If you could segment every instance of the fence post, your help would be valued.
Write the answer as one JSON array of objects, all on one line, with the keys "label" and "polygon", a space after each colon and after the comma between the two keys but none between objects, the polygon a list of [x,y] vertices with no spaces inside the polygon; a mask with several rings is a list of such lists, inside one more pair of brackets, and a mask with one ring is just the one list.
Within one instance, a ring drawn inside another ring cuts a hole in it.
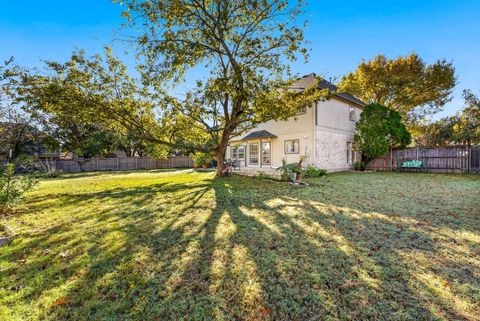
[{"label": "fence post", "polygon": [[394,149],[390,148],[390,168],[392,172],[393,170],[393,150]]},{"label": "fence post", "polygon": [[137,171],[138,167],[138,157],[135,157],[135,168]]},{"label": "fence post", "polygon": [[95,161],[96,167],[96,171],[98,171],[98,158],[96,158]]},{"label": "fence post", "polygon": [[469,145],[467,145],[467,173],[471,173],[471,146]]}]

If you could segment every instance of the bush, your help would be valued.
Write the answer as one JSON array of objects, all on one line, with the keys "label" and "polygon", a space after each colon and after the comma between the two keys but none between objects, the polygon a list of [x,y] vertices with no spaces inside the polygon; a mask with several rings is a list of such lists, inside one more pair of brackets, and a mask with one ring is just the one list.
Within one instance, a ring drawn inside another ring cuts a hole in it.
[{"label": "bush", "polygon": [[366,163],[362,161],[356,161],[354,164],[354,169],[357,171],[365,171],[366,167]]},{"label": "bush", "polygon": [[316,178],[325,176],[327,173],[327,171],[323,169],[321,169],[311,165],[308,165],[303,171],[303,176],[306,178]]},{"label": "bush", "polygon": [[14,171],[15,169],[13,164],[6,164],[0,166],[0,215],[6,214],[13,210],[23,199],[24,194],[35,186],[37,182],[32,175],[15,175]]},{"label": "bush", "polygon": [[207,153],[199,152],[197,152],[191,156],[196,166],[202,166],[204,165],[209,166],[212,159],[211,155]]},{"label": "bush", "polygon": [[292,179],[292,174],[295,173],[300,173],[301,171],[301,167],[299,167],[297,163],[287,163],[285,159],[282,159],[282,164],[279,170],[280,170],[281,177],[281,181],[291,181]]}]

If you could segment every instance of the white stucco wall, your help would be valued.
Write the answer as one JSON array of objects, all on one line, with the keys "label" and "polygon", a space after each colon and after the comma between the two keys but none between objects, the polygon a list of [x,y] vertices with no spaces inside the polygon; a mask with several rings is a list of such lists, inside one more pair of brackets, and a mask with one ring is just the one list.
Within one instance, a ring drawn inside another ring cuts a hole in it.
[{"label": "white stucco wall", "polygon": [[[348,151],[347,146],[347,142],[353,142],[353,138],[355,131],[355,123],[359,120],[362,109],[357,106],[352,105],[347,102],[335,99],[329,101],[318,103],[317,110],[317,123],[315,130],[316,147],[315,150],[315,166],[326,169],[329,171],[339,171],[351,169],[354,159],[347,163],[347,155]],[[355,121],[350,120],[350,107],[353,107],[355,111]]]},{"label": "white stucco wall", "polygon": [[[244,133],[238,137],[231,140],[231,145],[237,145],[239,144],[246,145],[251,142],[259,142],[259,140],[253,140],[246,142],[239,142],[239,139],[248,135],[249,133],[261,130],[265,130],[277,136],[278,137],[271,140],[261,140],[264,141],[270,141],[272,144],[271,149],[272,167],[279,167],[283,158],[285,158],[289,163],[294,162],[298,162],[301,156],[306,156],[304,163],[307,164],[313,164],[314,125],[314,110],[313,106],[306,108],[306,114],[300,114],[285,121],[270,121],[260,124],[254,129]],[[284,149],[284,141],[293,139],[299,139],[299,154],[285,154]],[[230,158],[230,148],[227,148],[227,158]]]},{"label": "white stucco wall", "polygon": [[[241,141],[241,138],[246,136],[250,133],[264,129],[278,137],[270,140],[262,139],[271,142],[271,167],[279,167],[283,158],[289,163],[298,162],[301,156],[305,156],[304,165],[311,164],[332,171],[338,171],[350,169],[352,165],[347,163],[347,142],[352,142],[355,129],[355,123],[360,118],[361,108],[344,101],[334,98],[327,101],[320,102],[307,108],[306,113],[291,118],[286,121],[270,121],[259,125],[254,129],[245,133],[231,140],[230,145],[247,145],[252,142],[260,142],[260,140]],[[298,138],[300,146],[299,154],[284,154],[284,141]],[[355,121],[349,119],[350,106],[355,107]],[[248,162],[248,147],[246,157],[247,163],[242,163],[241,166],[252,166]],[[227,158],[230,158],[230,146],[227,150]]]}]

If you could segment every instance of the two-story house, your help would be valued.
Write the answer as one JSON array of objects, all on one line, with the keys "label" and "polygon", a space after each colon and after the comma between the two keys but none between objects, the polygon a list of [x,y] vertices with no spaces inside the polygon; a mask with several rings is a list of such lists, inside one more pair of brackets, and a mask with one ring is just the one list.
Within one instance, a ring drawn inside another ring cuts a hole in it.
[{"label": "two-story house", "polygon": [[[260,124],[253,129],[231,140],[227,150],[227,158],[236,159],[240,162],[241,167],[256,169],[265,169],[278,168],[284,158],[288,163],[298,162],[303,155],[305,165],[310,164],[331,171],[339,171],[351,169],[357,156],[353,149],[353,138],[355,131],[355,125],[365,104],[361,101],[348,93],[335,93],[331,98],[325,101],[319,101],[300,111],[296,116],[284,121],[277,121],[273,120]],[[295,87],[306,88],[315,78],[314,73],[301,78]],[[322,80],[318,85],[320,89],[327,89],[336,92],[337,88],[328,81]]]}]

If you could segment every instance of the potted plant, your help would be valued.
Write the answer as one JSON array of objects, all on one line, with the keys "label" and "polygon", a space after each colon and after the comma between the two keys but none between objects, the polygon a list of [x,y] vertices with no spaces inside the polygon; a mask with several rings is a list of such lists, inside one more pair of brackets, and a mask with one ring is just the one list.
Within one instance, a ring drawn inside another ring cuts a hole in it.
[{"label": "potted plant", "polygon": [[210,159],[210,155],[206,153],[198,152],[192,155],[192,159],[194,160],[194,168],[198,168],[201,167],[204,169],[206,169],[209,163]]},{"label": "potted plant", "polygon": [[288,163],[288,165],[284,159],[282,161],[282,165],[280,168],[281,172],[282,180],[288,181],[290,180],[294,183],[300,183],[302,178],[302,165],[301,167],[304,158],[302,157],[298,163]]},{"label": "potted plant", "polygon": [[301,183],[302,179],[302,163],[304,159],[305,158],[301,157],[299,162],[297,163],[293,163],[292,169],[291,170],[295,175],[295,177],[291,177],[295,179],[292,181],[295,183]]}]

